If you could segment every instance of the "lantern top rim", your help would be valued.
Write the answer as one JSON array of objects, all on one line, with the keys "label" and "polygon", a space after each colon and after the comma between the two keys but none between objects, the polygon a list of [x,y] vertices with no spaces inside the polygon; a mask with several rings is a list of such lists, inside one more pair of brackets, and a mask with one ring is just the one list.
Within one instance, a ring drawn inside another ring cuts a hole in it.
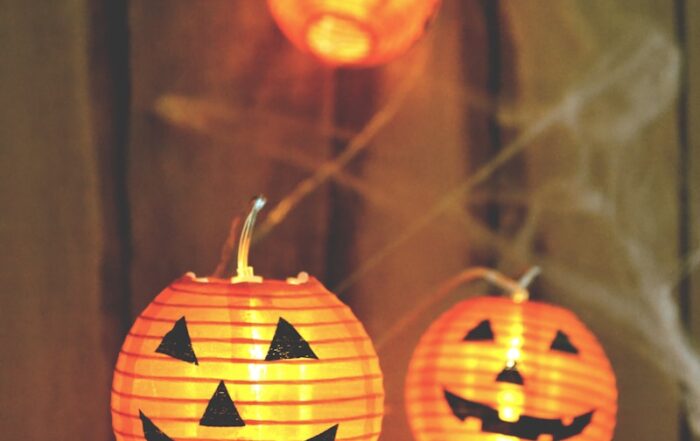
[{"label": "lantern top rim", "polygon": [[328,291],[326,287],[317,279],[304,272],[299,273],[296,277],[290,277],[285,280],[279,279],[264,278],[260,281],[238,281],[233,278],[226,278],[209,276],[199,277],[193,272],[188,272],[172,282],[169,287],[198,290],[204,288],[210,288],[218,291],[235,293],[241,291],[285,291],[289,292],[315,290],[321,290]]}]

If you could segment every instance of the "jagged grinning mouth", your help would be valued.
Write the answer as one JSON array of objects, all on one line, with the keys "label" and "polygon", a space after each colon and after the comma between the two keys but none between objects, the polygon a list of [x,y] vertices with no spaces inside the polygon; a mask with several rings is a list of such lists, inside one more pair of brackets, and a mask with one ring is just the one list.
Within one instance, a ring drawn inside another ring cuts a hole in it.
[{"label": "jagged grinning mouth", "polygon": [[590,423],[594,414],[594,410],[575,417],[570,424],[565,425],[561,419],[555,419],[539,418],[526,415],[521,415],[517,421],[513,422],[503,421],[500,417],[498,411],[492,407],[476,402],[465,399],[443,388],[445,398],[454,415],[462,421],[469,417],[476,418],[482,421],[482,431],[487,432],[513,436],[529,440],[537,440],[540,435],[547,434],[552,436],[554,441],[561,441],[579,435]]}]

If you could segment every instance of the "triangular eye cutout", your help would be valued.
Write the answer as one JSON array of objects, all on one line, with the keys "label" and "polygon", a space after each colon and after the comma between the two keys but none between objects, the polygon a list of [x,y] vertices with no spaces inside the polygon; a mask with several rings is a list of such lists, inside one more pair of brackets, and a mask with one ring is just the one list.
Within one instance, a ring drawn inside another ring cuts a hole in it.
[{"label": "triangular eye cutout", "polygon": [[318,359],[308,343],[289,322],[280,317],[277,326],[275,333],[265,360],[270,361],[301,358]]},{"label": "triangular eye cutout", "polygon": [[335,441],[337,432],[339,425],[335,425],[322,433],[306,440],[307,441]]},{"label": "triangular eye cutout", "polygon": [[242,427],[246,425],[242,419],[235,406],[223,381],[221,381],[218,386],[208,405],[204,414],[200,421],[200,426],[217,427]]},{"label": "triangular eye cutout", "polygon": [[550,349],[553,350],[575,354],[578,354],[579,352],[578,348],[572,344],[567,334],[559,330],[551,344]]},{"label": "triangular eye cutout", "polygon": [[174,441],[166,435],[139,409],[139,415],[141,420],[145,439],[148,441]]},{"label": "triangular eye cutout", "polygon": [[179,360],[198,365],[198,361],[195,355],[187,326],[185,317],[184,316],[175,323],[172,329],[163,338],[156,352],[167,355]]},{"label": "triangular eye cutout", "polygon": [[489,320],[483,320],[475,327],[469,331],[463,340],[466,341],[485,341],[494,339],[494,335],[492,330],[491,325]]}]

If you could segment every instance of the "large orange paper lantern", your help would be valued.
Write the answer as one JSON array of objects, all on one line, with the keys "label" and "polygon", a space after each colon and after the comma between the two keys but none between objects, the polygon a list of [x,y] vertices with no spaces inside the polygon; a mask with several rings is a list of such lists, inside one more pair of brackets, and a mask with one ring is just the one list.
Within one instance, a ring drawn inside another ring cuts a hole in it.
[{"label": "large orange paper lantern", "polygon": [[177,280],[158,295],[136,320],[124,343],[115,369],[112,396],[112,419],[117,441],[212,441],[216,440],[293,441],[376,440],[379,435],[383,411],[382,375],[374,348],[363,327],[348,307],[318,281],[303,274],[285,281],[260,279],[244,264],[234,279],[198,278],[191,273]]},{"label": "large orange paper lantern", "polygon": [[411,360],[406,385],[406,410],[416,441],[502,441],[535,440],[611,441],[614,429],[617,405],[616,381],[608,359],[596,338],[571,311],[545,303],[499,297],[477,297],[460,303],[440,317],[423,336]]},{"label": "large orange paper lantern", "polygon": [[297,47],[316,56],[330,65],[363,66],[374,65],[387,62],[409,49],[423,34],[426,28],[438,9],[441,0],[268,0],[268,4],[273,16],[284,33]]}]

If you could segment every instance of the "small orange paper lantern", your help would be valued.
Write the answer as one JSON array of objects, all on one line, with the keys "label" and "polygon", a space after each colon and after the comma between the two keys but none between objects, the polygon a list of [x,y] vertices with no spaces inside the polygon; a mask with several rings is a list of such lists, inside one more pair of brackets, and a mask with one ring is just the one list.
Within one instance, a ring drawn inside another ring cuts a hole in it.
[{"label": "small orange paper lantern", "polygon": [[315,279],[302,274],[286,281],[261,280],[246,263],[252,222],[249,216],[242,239],[238,276],[231,279],[197,278],[191,273],[173,283],[158,295],[136,320],[124,343],[115,369],[112,396],[112,419],[117,441],[211,441],[215,440],[288,441],[376,440],[379,435],[383,411],[382,375],[374,348],[362,325],[347,306]]},{"label": "small orange paper lantern", "polygon": [[387,62],[408,50],[423,34],[426,28],[436,13],[440,4],[440,0],[268,0],[268,4],[273,16],[284,33],[297,47],[314,55],[328,64],[350,66],[368,66]]},{"label": "small orange paper lantern", "polygon": [[460,303],[440,317],[423,336],[410,363],[405,392],[407,413],[416,441],[499,441],[536,440],[611,441],[614,430],[617,406],[616,381],[608,359],[596,338],[571,311],[545,303],[498,297],[477,297]]}]

